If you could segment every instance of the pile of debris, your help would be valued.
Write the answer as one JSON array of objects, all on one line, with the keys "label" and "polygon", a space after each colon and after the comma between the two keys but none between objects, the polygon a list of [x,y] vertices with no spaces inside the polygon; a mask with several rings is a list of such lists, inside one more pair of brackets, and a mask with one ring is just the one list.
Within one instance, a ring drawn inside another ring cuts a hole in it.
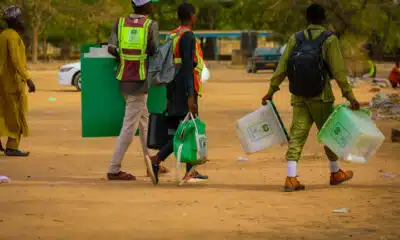
[{"label": "pile of debris", "polygon": [[356,77],[349,77],[348,75],[347,79],[349,83],[352,87],[356,87],[356,86],[360,80],[360,78]]},{"label": "pile of debris", "polygon": [[372,81],[372,85],[376,87],[383,88],[387,88],[391,87],[391,84],[389,80],[384,78],[374,78]]},{"label": "pile of debris", "polygon": [[369,108],[372,112],[373,119],[390,119],[399,120],[400,122],[400,94],[392,93],[380,93],[375,95],[370,103],[370,107]]},{"label": "pile of debris", "polygon": [[349,82],[352,87],[356,87],[358,84],[363,83],[368,83],[372,85],[374,90],[371,91],[381,91],[379,90],[383,88],[387,88],[391,87],[391,84],[389,80],[385,78],[371,78],[361,77],[363,78],[355,77],[347,77],[348,82]]}]

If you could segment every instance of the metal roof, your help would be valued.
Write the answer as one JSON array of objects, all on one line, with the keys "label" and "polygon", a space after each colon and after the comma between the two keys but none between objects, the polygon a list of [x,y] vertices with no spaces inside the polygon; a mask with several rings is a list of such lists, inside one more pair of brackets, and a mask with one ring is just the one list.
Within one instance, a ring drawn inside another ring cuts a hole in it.
[{"label": "metal roof", "polygon": [[[242,32],[245,32],[243,31],[238,30],[218,31],[210,31],[204,30],[206,31],[194,31],[196,37],[201,38],[225,38],[223,37],[232,38],[238,38],[240,37]],[[266,37],[272,35],[272,32],[266,31],[256,31],[254,32],[258,32],[258,36]],[[171,32],[165,31],[160,31],[161,38],[162,37],[167,35]]]}]

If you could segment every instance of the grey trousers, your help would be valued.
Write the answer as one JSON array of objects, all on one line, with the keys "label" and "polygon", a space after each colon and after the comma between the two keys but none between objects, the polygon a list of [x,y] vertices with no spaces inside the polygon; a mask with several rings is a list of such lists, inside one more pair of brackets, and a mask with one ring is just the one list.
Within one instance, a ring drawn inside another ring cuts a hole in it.
[{"label": "grey trousers", "polygon": [[127,96],[126,101],[125,118],[124,116],[123,125],[120,134],[117,140],[116,147],[115,151],[110,162],[110,166],[108,172],[115,174],[120,172],[122,161],[129,147],[138,128],[140,132],[140,139],[144,156],[151,154],[147,146],[147,141],[148,123],[149,115],[146,104],[147,100],[147,94],[141,94],[139,95],[131,96]]}]

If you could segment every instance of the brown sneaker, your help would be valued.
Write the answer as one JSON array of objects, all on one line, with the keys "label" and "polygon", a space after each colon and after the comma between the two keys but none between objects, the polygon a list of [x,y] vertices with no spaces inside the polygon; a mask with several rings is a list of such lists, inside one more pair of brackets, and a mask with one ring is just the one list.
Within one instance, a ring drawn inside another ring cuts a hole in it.
[{"label": "brown sneaker", "polygon": [[305,190],[305,186],[301,184],[300,183],[297,179],[296,177],[287,177],[284,185],[283,190],[285,192],[291,192],[296,191]]},{"label": "brown sneaker", "polygon": [[353,178],[353,174],[354,175],[352,171],[344,171],[340,169],[339,170],[339,171],[335,173],[331,173],[330,180],[330,185],[337,185],[346,181],[348,181]]}]

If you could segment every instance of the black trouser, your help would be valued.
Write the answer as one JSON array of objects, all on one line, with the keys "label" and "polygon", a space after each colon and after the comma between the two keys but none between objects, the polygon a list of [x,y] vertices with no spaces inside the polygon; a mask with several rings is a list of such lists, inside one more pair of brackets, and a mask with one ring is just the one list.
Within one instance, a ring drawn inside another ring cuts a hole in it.
[{"label": "black trouser", "polygon": [[[173,152],[173,137],[171,137],[166,145],[163,146],[157,154],[158,159],[162,161],[165,161]],[[168,128],[172,130],[176,131],[180,123],[186,116],[168,116],[167,118],[168,124]],[[193,165],[189,163],[187,163],[186,166],[186,171],[189,171],[192,167]]]}]

